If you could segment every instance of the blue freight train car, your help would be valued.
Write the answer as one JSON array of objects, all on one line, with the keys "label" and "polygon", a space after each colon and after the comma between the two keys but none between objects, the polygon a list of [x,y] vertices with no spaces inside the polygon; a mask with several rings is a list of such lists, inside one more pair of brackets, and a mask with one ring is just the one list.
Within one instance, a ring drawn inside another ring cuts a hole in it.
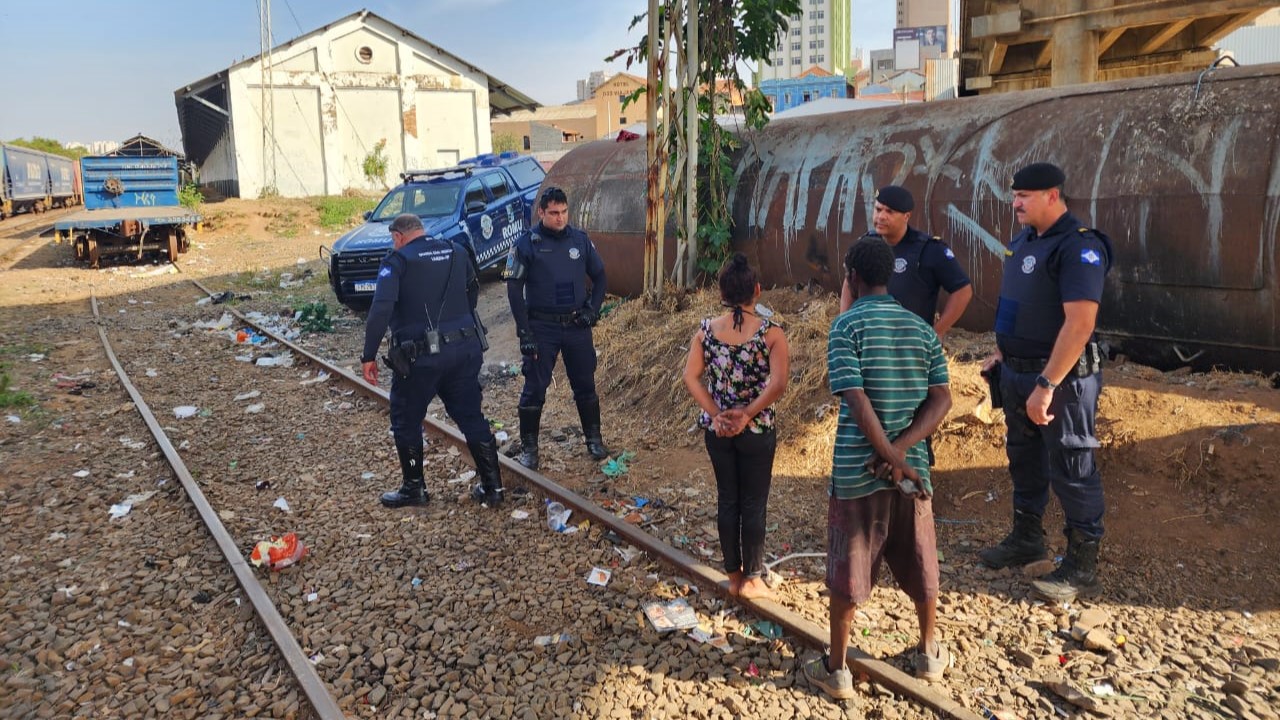
[{"label": "blue freight train car", "polygon": [[149,253],[162,253],[171,261],[189,248],[188,234],[202,221],[201,216],[178,203],[179,175],[176,157],[122,157],[104,156],[81,158],[81,169],[84,183],[85,209],[57,221],[54,225],[58,242],[72,242],[76,258],[97,266],[101,257],[111,255],[134,255],[139,259]]},{"label": "blue freight train car", "polygon": [[68,206],[79,203],[79,192],[76,181],[74,161],[68,158],[10,144],[0,144],[0,219],[22,212],[41,212],[57,206]]}]

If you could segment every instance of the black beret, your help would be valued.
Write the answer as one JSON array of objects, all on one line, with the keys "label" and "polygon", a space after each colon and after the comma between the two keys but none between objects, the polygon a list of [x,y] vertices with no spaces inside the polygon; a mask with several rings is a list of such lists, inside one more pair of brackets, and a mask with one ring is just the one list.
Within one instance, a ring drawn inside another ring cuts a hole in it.
[{"label": "black beret", "polygon": [[1051,163],[1034,163],[1021,169],[1014,174],[1011,189],[1016,190],[1045,190],[1060,187],[1065,183],[1066,177],[1062,169]]},{"label": "black beret", "polygon": [[914,209],[914,200],[912,194],[906,189],[900,186],[888,185],[879,190],[876,197],[876,201],[897,212],[903,213],[910,212]]}]

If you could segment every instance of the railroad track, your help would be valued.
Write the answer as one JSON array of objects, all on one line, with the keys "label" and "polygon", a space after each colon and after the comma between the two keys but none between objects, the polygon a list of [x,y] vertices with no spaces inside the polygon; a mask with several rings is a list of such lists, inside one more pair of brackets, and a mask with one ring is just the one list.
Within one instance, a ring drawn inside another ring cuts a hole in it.
[{"label": "railroad track", "polygon": [[[144,394],[126,371],[126,365],[138,366],[138,360],[119,356],[109,337],[96,297],[91,300],[101,341],[121,382],[145,419],[149,428],[217,544],[240,585],[253,607],[315,715],[321,718],[345,717],[345,712],[354,710],[348,702],[344,708],[335,695],[343,695],[343,677],[327,682],[321,678],[320,671],[329,669],[322,660],[317,662],[317,636],[331,633],[328,629],[304,621],[298,628],[299,605],[293,602],[282,611],[279,607],[284,575],[272,577],[271,590],[264,588],[257,573],[245,562],[246,547],[253,539],[242,536],[250,527],[266,525],[259,518],[252,522],[245,521],[259,511],[242,509],[252,506],[252,499],[247,506],[242,484],[237,491],[230,482],[198,475],[190,470],[178,449],[187,443],[174,444],[164,426],[149,407]],[[586,497],[573,492],[539,473],[530,471],[505,457],[501,459],[504,482],[508,487],[522,486],[531,490],[533,495],[558,500],[575,511],[575,517],[588,519],[595,526],[607,529],[616,538],[639,549],[651,558],[667,566],[677,576],[691,581],[703,589],[724,595],[728,586],[727,578],[716,569],[666,544],[614,515]],[[482,534],[500,526],[504,543],[496,551],[490,546],[486,559],[499,565],[512,559],[504,556],[504,548],[511,550],[507,555],[521,555],[514,559],[516,564],[536,568],[559,581],[570,579],[555,563],[545,564],[549,560],[566,564],[562,548],[554,548],[550,556],[535,551],[521,554],[521,542],[546,548],[548,533],[537,523],[527,523],[512,529],[505,510],[500,513],[487,512],[469,505],[461,512],[435,499],[427,510],[390,513],[377,509],[369,521],[357,513],[352,521],[358,525],[368,525],[376,531],[369,536],[377,536],[377,529],[407,524],[412,528],[445,520],[459,523],[461,534],[469,530]],[[332,407],[345,408],[350,413],[382,411],[388,402],[387,392],[371,387],[345,369],[313,354],[232,308],[225,307],[236,318],[234,327],[251,327],[291,354],[295,362],[304,364],[314,372],[303,393],[316,396],[311,401],[323,407],[321,415]],[[862,653],[855,648],[850,651],[850,663],[875,682],[944,717],[969,719],[978,717],[973,712],[917,681],[891,665]],[[755,615],[781,625],[792,639],[805,646],[821,649],[826,642],[827,629],[771,600],[736,600]],[[425,426],[429,434],[443,443],[433,443],[428,463],[434,468],[441,462],[447,463],[468,458],[465,443],[457,430],[428,416]],[[344,540],[325,534],[336,532],[320,515],[322,510],[339,511],[346,503],[338,500],[328,505],[311,509],[306,523],[315,534],[306,536],[326,552],[333,552],[344,546]],[[413,550],[404,558],[406,566],[418,566],[411,587],[419,590],[421,578],[434,571],[438,577],[441,570],[459,572],[465,561],[432,562],[439,558]],[[346,433],[355,445],[379,452],[385,458],[386,439],[366,429],[358,430],[361,418],[347,417]],[[448,624],[441,628],[439,619],[430,625],[429,634],[433,632],[432,651],[438,652],[464,641],[468,630],[475,638],[475,628],[464,625],[451,633]],[[489,597],[486,607],[498,604],[498,595],[519,594],[519,590],[502,578],[503,570],[495,568],[492,579],[500,589],[489,594],[481,587],[480,598]],[[559,592],[551,586],[537,598],[527,598],[534,603],[547,602],[552,607],[563,602],[578,602],[573,593]],[[473,543],[445,542],[452,549],[476,556],[486,553]],[[340,578],[345,573],[344,583],[356,584],[360,583],[360,567],[344,566],[339,573]],[[579,564],[585,560],[599,562],[601,551],[591,550],[584,553],[580,550],[575,554],[589,557],[573,559]],[[238,455],[249,453],[229,442],[218,442],[218,449]],[[190,359],[190,353],[181,349],[170,353],[180,368]],[[465,648],[461,664],[467,666],[472,655],[486,656],[483,649]],[[531,618],[512,612],[508,624],[527,625]],[[260,474],[270,474],[271,460],[254,460]],[[603,606],[604,620],[612,620],[616,631],[620,615]],[[220,520],[220,514],[229,512],[235,520],[230,529]],[[319,560],[306,560],[294,571],[299,575],[305,574],[308,563],[328,562]],[[585,638],[597,633],[588,628],[574,628],[576,635]],[[212,297],[214,293],[196,280],[190,280],[206,296]],[[513,714],[519,707],[495,709],[495,714]],[[538,505],[534,503],[516,507],[526,507],[538,519]],[[273,438],[264,435],[250,440],[265,444]],[[439,497],[438,484],[428,481],[434,497]],[[438,599],[447,601],[452,598],[446,587]],[[553,703],[545,708],[558,714],[561,708]],[[246,432],[261,432],[261,425],[254,424]],[[176,401],[174,397],[161,395],[159,402]],[[395,481],[384,478],[377,481],[383,487]],[[360,492],[365,497],[371,497],[372,491],[367,487]],[[394,607],[405,599],[397,596],[389,607]],[[469,486],[465,481],[460,488],[463,497]],[[404,624],[410,618],[401,618],[402,634],[406,634]],[[315,382],[325,373],[331,381]],[[218,391],[225,395],[231,390],[222,386]],[[283,443],[283,451],[289,452],[287,437]],[[599,652],[585,645],[580,651]],[[212,381],[220,385],[221,371]],[[613,555],[607,547],[603,552],[605,558]],[[379,465],[391,468],[391,463],[383,461]],[[376,692],[362,696],[366,702]],[[271,384],[284,385],[277,377]],[[288,482],[287,477],[280,477],[281,485]],[[371,554],[364,552],[364,560],[369,560]],[[318,425],[335,425],[332,420]],[[403,572],[395,576],[403,582]],[[447,511],[447,517],[440,518],[442,511]],[[358,643],[338,647],[355,647]],[[343,418],[335,418],[341,426]],[[294,619],[292,626],[286,618]],[[369,487],[377,483],[365,482]],[[553,541],[561,536],[551,536]]]}]

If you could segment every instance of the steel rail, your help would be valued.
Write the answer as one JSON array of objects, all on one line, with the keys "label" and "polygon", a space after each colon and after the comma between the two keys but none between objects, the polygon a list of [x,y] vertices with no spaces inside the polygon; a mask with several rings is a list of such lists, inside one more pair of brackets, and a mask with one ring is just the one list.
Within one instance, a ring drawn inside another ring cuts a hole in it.
[{"label": "steel rail", "polygon": [[101,319],[96,296],[91,288],[90,301],[97,330],[107,356],[115,371],[210,533],[229,564],[236,578],[316,713],[323,720],[345,720],[346,716],[339,707],[261,584],[184,463],[156,418],[118,360]]},{"label": "steel rail", "polygon": [[[504,477],[516,477],[546,495],[559,501],[593,522],[613,531],[627,542],[701,586],[711,589],[785,628],[806,646],[820,650],[827,646],[830,630],[805,618],[777,602],[766,599],[750,599],[728,595],[729,580],[725,574],[618,518],[590,500],[556,483],[551,479],[500,454],[499,459]],[[851,644],[846,657],[849,664],[879,684],[932,710],[944,717],[959,720],[981,720],[978,714],[936,691],[890,664],[866,653]],[[388,391],[366,384],[362,378],[306,350],[277,333],[254,322],[234,308],[226,307],[228,312],[332,375],[346,381],[365,394],[389,404]],[[457,429],[428,417],[424,421],[424,429],[453,443],[469,457],[465,439]],[[197,280],[187,278],[210,298],[216,295]]]}]

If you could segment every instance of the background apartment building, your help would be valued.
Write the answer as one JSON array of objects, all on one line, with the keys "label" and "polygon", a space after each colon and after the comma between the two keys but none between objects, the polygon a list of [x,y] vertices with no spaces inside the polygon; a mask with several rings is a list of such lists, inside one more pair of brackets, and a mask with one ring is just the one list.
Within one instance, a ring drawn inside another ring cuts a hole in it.
[{"label": "background apartment building", "polygon": [[851,56],[851,14],[852,0],[801,0],[801,12],[791,18],[788,30],[768,63],[762,62],[757,73],[756,84],[766,80],[780,80],[798,77],[814,66],[834,74],[843,75],[849,72]]}]

